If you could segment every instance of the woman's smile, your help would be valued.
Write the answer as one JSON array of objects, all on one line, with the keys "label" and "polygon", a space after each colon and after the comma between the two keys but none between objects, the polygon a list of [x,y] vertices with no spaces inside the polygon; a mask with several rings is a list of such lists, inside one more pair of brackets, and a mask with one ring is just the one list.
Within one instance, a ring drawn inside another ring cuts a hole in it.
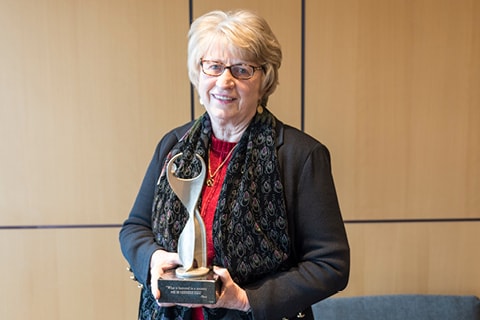
[{"label": "woman's smile", "polygon": [[236,98],[226,95],[212,93],[211,95],[212,97],[220,102],[224,103],[228,103],[232,102],[236,100]]}]

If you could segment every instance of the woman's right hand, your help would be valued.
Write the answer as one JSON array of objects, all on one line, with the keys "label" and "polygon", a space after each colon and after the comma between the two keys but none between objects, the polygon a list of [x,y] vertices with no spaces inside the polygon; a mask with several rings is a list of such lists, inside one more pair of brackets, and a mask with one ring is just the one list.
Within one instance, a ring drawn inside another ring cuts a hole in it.
[{"label": "woman's right hand", "polygon": [[[159,299],[161,294],[158,288],[158,280],[166,271],[175,267],[181,264],[178,254],[173,252],[168,252],[164,250],[158,250],[153,253],[150,263],[151,284],[151,288],[152,294],[157,301]],[[163,306],[167,306],[168,305],[160,304]]]}]

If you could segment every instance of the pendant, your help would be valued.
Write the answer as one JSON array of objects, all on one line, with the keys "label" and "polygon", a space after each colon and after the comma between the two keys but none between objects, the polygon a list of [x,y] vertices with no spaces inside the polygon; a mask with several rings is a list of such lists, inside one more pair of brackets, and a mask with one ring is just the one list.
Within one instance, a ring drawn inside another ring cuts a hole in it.
[{"label": "pendant", "polygon": [[214,183],[214,181],[213,177],[211,177],[206,180],[206,184],[208,187],[212,187]]}]

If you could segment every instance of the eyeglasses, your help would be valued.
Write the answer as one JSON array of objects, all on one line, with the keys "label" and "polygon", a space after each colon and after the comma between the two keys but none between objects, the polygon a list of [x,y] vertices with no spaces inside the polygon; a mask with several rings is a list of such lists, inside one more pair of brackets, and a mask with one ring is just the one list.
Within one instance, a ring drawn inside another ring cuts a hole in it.
[{"label": "eyeglasses", "polygon": [[256,70],[263,70],[262,66],[259,67],[241,63],[227,66],[221,62],[210,60],[201,60],[200,63],[203,73],[207,75],[217,77],[223,74],[226,69],[229,69],[233,77],[240,80],[247,80],[253,77]]}]

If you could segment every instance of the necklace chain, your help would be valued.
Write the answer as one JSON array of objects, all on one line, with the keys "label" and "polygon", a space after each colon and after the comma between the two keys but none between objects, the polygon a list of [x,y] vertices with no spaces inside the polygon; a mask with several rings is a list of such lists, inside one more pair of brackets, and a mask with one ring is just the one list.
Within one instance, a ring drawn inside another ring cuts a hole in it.
[{"label": "necklace chain", "polygon": [[213,173],[212,175],[211,170],[211,168],[210,163],[211,165],[210,156],[209,158],[208,165],[208,169],[209,177],[206,181],[206,185],[209,187],[213,186],[215,179],[214,179],[216,175],[219,171],[225,164],[228,160],[232,154],[237,145],[235,145],[228,153],[222,162],[221,162]]}]

